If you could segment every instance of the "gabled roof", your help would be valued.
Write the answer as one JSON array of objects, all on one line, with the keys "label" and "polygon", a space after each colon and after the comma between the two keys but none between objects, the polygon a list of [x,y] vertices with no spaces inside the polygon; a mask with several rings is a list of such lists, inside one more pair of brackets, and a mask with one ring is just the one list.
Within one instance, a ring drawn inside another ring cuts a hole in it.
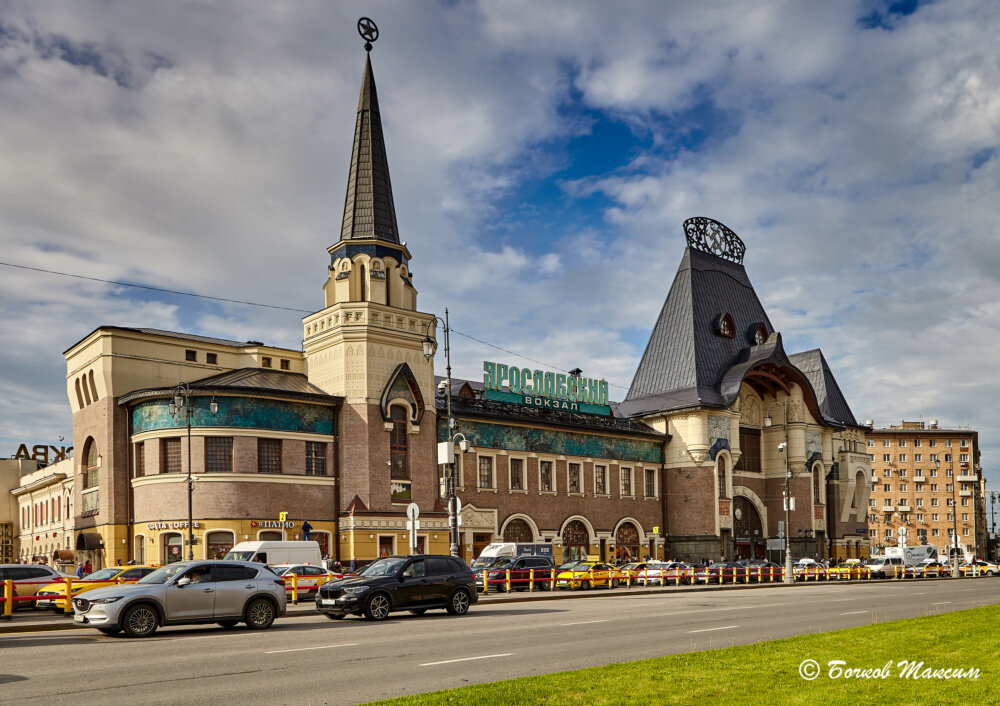
[{"label": "gabled roof", "polygon": [[[344,398],[331,395],[309,382],[306,376],[300,373],[254,368],[243,368],[222,373],[194,381],[189,384],[192,391],[203,395],[218,394],[236,390],[252,392],[255,396],[277,398],[296,398],[326,404],[340,404]],[[160,397],[172,394],[174,387],[150,388],[132,391],[118,398],[118,404],[125,404],[141,399]]]},{"label": "gabled roof", "polygon": [[396,244],[400,244],[391,186],[385,145],[380,118],[376,88],[369,55],[366,62],[361,86],[342,226],[341,240],[362,239],[374,239]]},{"label": "gabled roof", "polygon": [[817,348],[807,351],[790,355],[789,359],[809,380],[818,398],[820,409],[825,416],[841,424],[851,426],[858,426],[851,410],[837,383],[835,378],[821,350]]},{"label": "gabled roof", "polygon": [[[758,326],[762,325],[769,336],[774,330],[742,264],[689,246],[686,250],[622,407],[627,414],[637,414],[700,406],[721,406],[725,404],[720,387],[727,372],[740,361],[741,354],[751,345]],[[719,318],[726,313],[732,318],[735,335],[731,338],[719,334]]]}]

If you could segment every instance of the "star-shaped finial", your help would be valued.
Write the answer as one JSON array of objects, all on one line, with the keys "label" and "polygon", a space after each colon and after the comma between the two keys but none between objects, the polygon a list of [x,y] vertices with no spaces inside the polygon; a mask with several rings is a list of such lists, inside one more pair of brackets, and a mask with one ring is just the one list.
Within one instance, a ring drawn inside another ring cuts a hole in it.
[{"label": "star-shaped finial", "polygon": [[366,51],[371,51],[372,47],[371,43],[377,40],[379,33],[377,26],[370,18],[362,17],[358,22],[358,30],[360,35],[366,40],[365,47]]}]

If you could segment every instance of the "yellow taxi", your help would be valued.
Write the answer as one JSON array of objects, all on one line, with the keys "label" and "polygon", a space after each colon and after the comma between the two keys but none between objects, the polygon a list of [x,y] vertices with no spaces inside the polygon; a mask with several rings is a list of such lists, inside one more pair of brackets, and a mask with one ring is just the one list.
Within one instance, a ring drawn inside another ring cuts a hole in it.
[{"label": "yellow taxi", "polygon": [[603,563],[595,562],[579,562],[567,570],[556,573],[556,588],[584,589],[584,590],[600,586],[617,588],[623,580],[623,575],[620,569]]},{"label": "yellow taxi", "polygon": [[828,568],[828,578],[831,580],[838,580],[842,579],[847,580],[854,579],[867,578],[866,568],[861,560],[856,558],[847,559],[836,566]]},{"label": "yellow taxi", "polygon": [[[154,571],[156,567],[148,566],[116,566],[97,570],[82,578],[73,578],[71,590],[73,597],[83,592],[99,588],[115,585],[119,583],[133,583],[141,578]],[[49,608],[61,613],[65,611],[65,585],[61,583],[53,583],[41,587],[37,593],[41,598],[37,602],[38,608]]]}]

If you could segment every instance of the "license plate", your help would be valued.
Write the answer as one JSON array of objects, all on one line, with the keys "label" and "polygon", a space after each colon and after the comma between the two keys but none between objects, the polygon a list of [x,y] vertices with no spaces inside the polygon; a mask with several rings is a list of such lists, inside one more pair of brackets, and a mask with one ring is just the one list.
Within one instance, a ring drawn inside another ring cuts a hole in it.
[{"label": "license plate", "polygon": [[336,604],[336,600],[334,599],[322,599],[321,602],[322,605],[334,605]]}]

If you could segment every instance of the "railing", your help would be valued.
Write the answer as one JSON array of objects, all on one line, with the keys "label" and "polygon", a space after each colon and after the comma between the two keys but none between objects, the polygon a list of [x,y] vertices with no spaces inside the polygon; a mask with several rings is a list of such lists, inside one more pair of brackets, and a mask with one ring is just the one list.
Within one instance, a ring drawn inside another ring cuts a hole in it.
[{"label": "railing", "polygon": [[[73,613],[72,600],[75,594],[74,588],[88,585],[97,584],[109,585],[114,584],[135,583],[138,579],[92,580],[67,577],[61,580],[62,585],[62,593],[40,595],[36,594],[20,596],[16,595],[15,582],[9,579],[4,582],[3,594],[0,600],[3,605],[3,618],[9,620],[17,603],[34,603],[40,601],[52,601],[56,604],[61,601],[63,603],[62,610],[65,615]],[[16,586],[43,586],[61,583],[48,578],[40,580],[20,580],[16,582]]]}]

